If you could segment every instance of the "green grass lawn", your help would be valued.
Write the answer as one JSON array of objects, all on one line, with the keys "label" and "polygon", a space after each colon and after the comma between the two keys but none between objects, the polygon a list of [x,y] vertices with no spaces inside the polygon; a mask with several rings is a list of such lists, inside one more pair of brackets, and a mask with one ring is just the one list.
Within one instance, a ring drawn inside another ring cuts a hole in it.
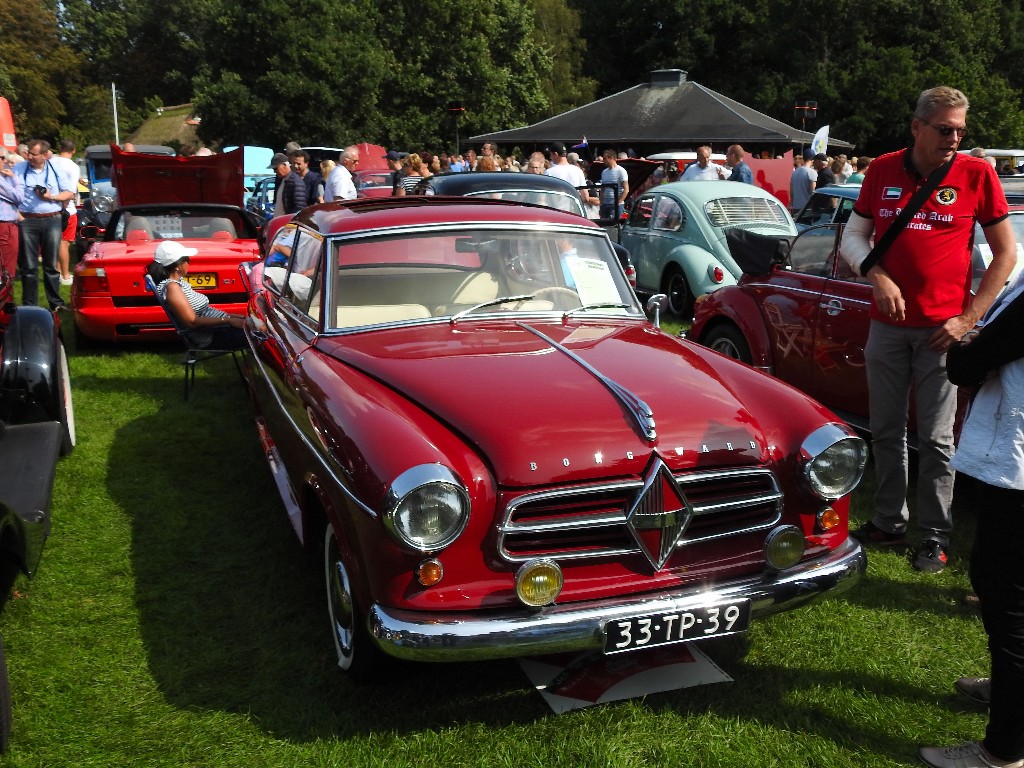
[{"label": "green grass lawn", "polygon": [[[20,580],[2,622],[13,688],[14,734],[4,766],[63,766],[479,766],[489,768],[729,766],[887,766],[916,764],[917,745],[950,743],[983,735],[985,713],[957,699],[951,685],[958,675],[987,673],[987,652],[980,620],[961,600],[969,587],[965,572],[972,517],[963,513],[950,568],[938,577],[915,573],[902,555],[871,553],[868,579],[845,597],[757,622],[743,640],[727,639],[704,648],[736,681],[661,694],[554,716],[514,662],[403,666],[399,675],[374,685],[354,686],[335,669],[318,564],[310,564],[296,543],[261,455],[246,397],[230,359],[204,364],[190,402],[182,401],[180,351],[171,347],[85,353],[71,356],[79,443],[59,468],[53,502],[53,532],[35,580]],[[865,519],[869,479],[857,496],[858,520]]]}]

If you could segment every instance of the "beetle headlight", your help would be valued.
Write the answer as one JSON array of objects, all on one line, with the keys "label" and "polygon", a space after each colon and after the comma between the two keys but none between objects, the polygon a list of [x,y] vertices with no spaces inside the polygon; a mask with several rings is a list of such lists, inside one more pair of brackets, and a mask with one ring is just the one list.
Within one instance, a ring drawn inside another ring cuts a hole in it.
[{"label": "beetle headlight", "polygon": [[418,552],[429,552],[441,549],[453,542],[460,534],[468,521],[470,504],[467,490],[448,468],[438,464],[415,466],[402,473],[392,484],[386,497],[383,519],[388,530],[400,543]]},{"label": "beetle headlight", "polygon": [[93,207],[98,212],[109,213],[113,211],[115,207],[115,200],[113,196],[100,194],[92,197]]},{"label": "beetle headlight", "polygon": [[864,441],[839,424],[828,424],[816,430],[806,438],[801,448],[801,455],[805,462],[804,473],[812,491],[824,500],[835,500],[853,491],[862,477],[867,460],[868,448]]}]

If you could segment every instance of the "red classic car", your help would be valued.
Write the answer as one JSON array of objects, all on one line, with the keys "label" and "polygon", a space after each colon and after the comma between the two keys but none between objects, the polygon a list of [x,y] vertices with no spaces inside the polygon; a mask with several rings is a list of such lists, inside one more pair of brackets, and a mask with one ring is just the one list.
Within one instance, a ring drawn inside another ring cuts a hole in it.
[{"label": "red classic car", "polygon": [[[759,245],[769,249],[763,261],[750,260],[737,285],[721,288],[699,303],[687,338],[780,378],[820,401],[859,429],[868,429],[868,398],[864,354],[873,292],[867,279],[853,273],[844,260],[837,257],[843,224],[831,224],[806,230],[790,245],[783,243],[781,250],[774,250],[779,241],[767,237],[752,247],[755,252]],[[992,256],[981,227],[976,225],[972,258],[974,285],[976,289]],[[1024,239],[1024,211],[1009,214],[1019,242]],[[1024,251],[1018,243],[1018,261],[1010,280],[1024,268]],[[736,256],[735,237],[729,244]],[[757,242],[755,237],[746,236],[749,242]]]},{"label": "red classic car", "polygon": [[144,271],[161,240],[172,239],[199,251],[191,260],[188,279],[197,290],[209,294],[214,305],[228,312],[244,313],[247,297],[238,274],[238,265],[259,256],[256,223],[242,207],[243,185],[242,149],[209,156],[177,157],[124,153],[112,144],[113,174],[120,206],[111,217],[102,241],[97,241],[98,229],[85,227],[82,233],[92,244],[75,268],[71,295],[76,331],[87,339],[117,341],[172,339],[177,335],[153,295],[145,289]]},{"label": "red classic car", "polygon": [[252,352],[247,358],[260,438],[291,523],[302,544],[322,551],[331,631],[341,668],[366,675],[386,655],[421,661],[455,661],[591,649],[610,654],[744,631],[753,618],[801,605],[855,584],[867,564],[862,548],[848,536],[849,495],[861,477],[867,451],[864,442],[823,406],[775,379],[660,330],[648,320],[629,286],[606,232],[585,218],[551,209],[486,199],[408,197],[324,204],[270,224],[268,260],[251,268],[247,333]]}]

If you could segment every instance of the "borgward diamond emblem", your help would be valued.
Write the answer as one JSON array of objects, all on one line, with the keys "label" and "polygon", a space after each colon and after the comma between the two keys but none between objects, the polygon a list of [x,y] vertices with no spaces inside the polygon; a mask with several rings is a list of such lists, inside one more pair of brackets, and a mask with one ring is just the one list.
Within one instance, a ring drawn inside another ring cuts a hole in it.
[{"label": "borgward diamond emblem", "polygon": [[692,506],[660,456],[654,455],[644,474],[644,484],[627,515],[627,524],[632,535],[653,567],[658,571],[664,566],[695,513]]}]

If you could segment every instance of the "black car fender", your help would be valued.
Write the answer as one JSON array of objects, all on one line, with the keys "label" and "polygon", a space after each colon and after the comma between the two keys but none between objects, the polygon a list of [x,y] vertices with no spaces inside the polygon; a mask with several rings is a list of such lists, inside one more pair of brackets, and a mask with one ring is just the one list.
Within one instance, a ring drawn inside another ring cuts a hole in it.
[{"label": "black car fender", "polygon": [[13,423],[47,420],[61,421],[60,403],[62,395],[60,377],[59,353],[61,345],[57,322],[52,312],[41,307],[21,306],[14,310],[3,337],[2,361],[0,368],[0,416]]}]

